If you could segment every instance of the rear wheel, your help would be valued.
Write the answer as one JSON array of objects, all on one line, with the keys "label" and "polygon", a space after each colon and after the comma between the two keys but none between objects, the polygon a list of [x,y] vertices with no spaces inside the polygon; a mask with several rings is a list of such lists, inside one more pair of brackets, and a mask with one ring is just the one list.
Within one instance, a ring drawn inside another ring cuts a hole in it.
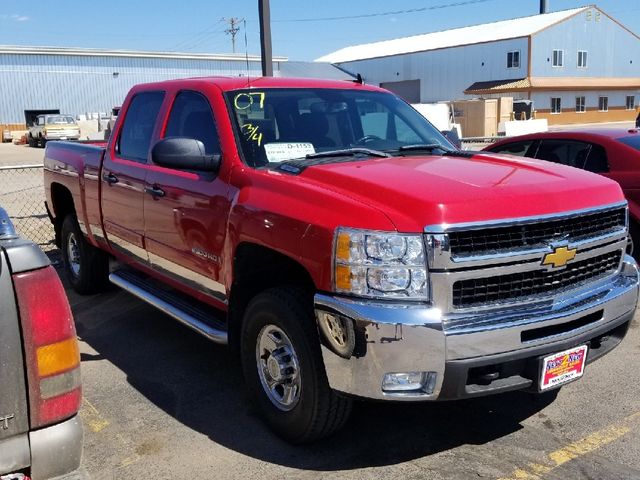
[{"label": "rear wheel", "polygon": [[87,294],[96,293],[104,290],[108,283],[108,257],[105,253],[94,247],[87,242],[80,229],[75,215],[71,214],[66,216],[63,222],[61,232],[61,242],[62,256],[66,275],[74,290],[81,294]]},{"label": "rear wheel", "polygon": [[302,290],[292,287],[270,289],[256,296],[247,307],[242,327],[241,348],[242,365],[247,386],[265,421],[279,436],[292,443],[308,443],[330,435],[341,428],[347,422],[353,402],[336,394],[329,386],[322,361],[317,331],[315,327],[311,297]]}]

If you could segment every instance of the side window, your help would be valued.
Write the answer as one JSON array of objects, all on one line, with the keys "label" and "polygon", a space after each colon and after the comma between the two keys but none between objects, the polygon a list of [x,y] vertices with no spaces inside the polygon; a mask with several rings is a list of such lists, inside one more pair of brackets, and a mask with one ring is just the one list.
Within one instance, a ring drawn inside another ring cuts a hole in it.
[{"label": "side window", "polygon": [[199,93],[191,91],[183,91],[177,95],[173,104],[165,132],[165,137],[183,137],[192,138],[200,141],[205,145],[205,154],[217,154],[221,152],[219,139],[210,105],[206,98]]},{"label": "side window", "polygon": [[583,168],[591,172],[598,173],[604,173],[609,172],[609,167],[607,155],[605,148],[600,145],[592,144],[590,151],[587,157]]},{"label": "side window", "polygon": [[158,113],[164,98],[164,92],[143,92],[135,96],[132,100],[126,113],[125,119],[117,145],[117,151],[118,155],[129,160],[143,162],[147,161],[151,138]]},{"label": "side window", "polygon": [[533,157],[535,140],[529,140],[527,141],[517,142],[511,143],[490,149],[493,153],[507,154],[517,156],[526,157]]},{"label": "side window", "polygon": [[591,144],[580,141],[557,139],[551,140],[542,140],[536,156],[536,158],[579,168],[584,169],[591,149]]}]

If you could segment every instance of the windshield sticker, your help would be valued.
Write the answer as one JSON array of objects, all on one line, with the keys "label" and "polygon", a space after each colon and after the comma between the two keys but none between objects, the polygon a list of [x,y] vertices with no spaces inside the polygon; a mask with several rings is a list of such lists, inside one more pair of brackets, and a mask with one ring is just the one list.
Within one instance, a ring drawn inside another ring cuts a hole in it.
[{"label": "windshield sticker", "polygon": [[315,151],[313,144],[309,143],[268,143],[264,145],[266,155],[268,162],[277,163],[298,158],[303,158],[308,154],[313,154]]},{"label": "windshield sticker", "polygon": [[261,146],[263,135],[259,130],[259,126],[249,123],[245,123],[247,124],[242,125],[241,129],[247,138],[247,140],[255,142],[260,146]]},{"label": "windshield sticker", "polygon": [[248,93],[241,93],[237,94],[234,98],[234,105],[237,110],[245,110],[251,107],[255,102],[259,102],[259,108],[262,109],[264,108],[264,104],[266,93],[264,92],[252,92]]}]

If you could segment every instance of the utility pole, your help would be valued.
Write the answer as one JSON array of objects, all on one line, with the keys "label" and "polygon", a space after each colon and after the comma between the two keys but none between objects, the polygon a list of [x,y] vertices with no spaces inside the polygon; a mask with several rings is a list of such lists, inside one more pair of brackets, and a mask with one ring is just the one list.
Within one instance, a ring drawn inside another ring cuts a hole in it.
[{"label": "utility pole", "polygon": [[231,35],[232,45],[232,52],[236,54],[235,41],[236,36],[240,29],[240,26],[239,26],[244,19],[241,19],[233,17],[228,19],[224,18],[221,20],[229,22],[230,27],[224,31],[226,34]]},{"label": "utility pole", "polygon": [[540,0],[540,14],[543,14],[547,13],[547,0]]},{"label": "utility pole", "polygon": [[261,57],[262,71],[262,76],[273,76],[272,48],[270,18],[270,5],[269,0],[258,0],[259,6],[260,28]]}]

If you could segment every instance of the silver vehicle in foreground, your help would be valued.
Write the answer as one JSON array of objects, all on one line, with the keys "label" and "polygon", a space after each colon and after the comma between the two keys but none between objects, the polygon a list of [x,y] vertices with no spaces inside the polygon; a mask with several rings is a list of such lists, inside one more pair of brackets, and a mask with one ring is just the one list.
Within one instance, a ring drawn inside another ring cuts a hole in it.
[{"label": "silver vehicle in foreground", "polygon": [[17,235],[5,211],[0,208],[0,480],[82,479],[86,477],[79,469],[82,451],[83,433],[78,414],[81,399],[80,358],[74,322],[64,289],[47,256],[32,242],[22,239]]}]

